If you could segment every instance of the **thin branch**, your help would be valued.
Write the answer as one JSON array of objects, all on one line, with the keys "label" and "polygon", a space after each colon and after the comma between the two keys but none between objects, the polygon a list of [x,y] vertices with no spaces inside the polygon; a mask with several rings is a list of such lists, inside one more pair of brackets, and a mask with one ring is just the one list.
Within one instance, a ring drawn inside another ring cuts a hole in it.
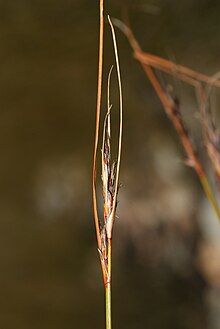
[{"label": "thin branch", "polygon": [[176,74],[180,79],[194,86],[198,92],[200,98],[200,91],[201,83],[206,83],[207,85],[220,87],[220,82],[216,76],[210,78],[210,77],[187,68],[183,66],[177,65],[172,62],[168,61],[156,56],[143,52],[134,35],[130,28],[120,21],[114,18],[114,24],[118,26],[127,37],[130,44],[134,52],[134,56],[138,59],[158,96],[168,116],[176,130],[183,146],[188,157],[187,164],[194,168],[199,178],[207,197],[216,213],[219,220],[220,220],[220,209],[210,185],[205,174],[187,130],[182,119],[178,104],[164,90],[153,71],[152,67],[163,71],[172,75]]},{"label": "thin branch", "polygon": [[173,124],[180,138],[182,144],[188,157],[187,164],[194,168],[197,173],[199,177],[204,177],[205,174],[203,169],[198,158],[193,144],[190,138],[187,130],[185,126],[180,113],[178,104],[175,104],[171,97],[168,96],[161,86],[152,69],[148,66],[144,64],[143,68],[163,105],[169,118]]},{"label": "thin branch", "polygon": [[139,60],[142,63],[158,69],[172,75],[175,75],[180,79],[184,81],[189,82],[190,80],[194,80],[202,82],[209,84],[213,86],[220,87],[220,81],[193,70],[181,65],[179,65],[173,62],[154,55],[150,54],[146,52],[135,52],[135,58]]},{"label": "thin branch", "polygon": [[177,75],[179,79],[180,79],[192,85],[196,84],[196,81],[203,82],[209,85],[213,86],[220,87],[220,83],[219,76],[214,75],[210,77],[206,75],[191,69],[182,65],[177,64],[173,62],[146,52],[143,52],[140,46],[135,38],[133,33],[131,29],[120,20],[113,18],[113,22],[127,37],[134,51],[134,57],[140,62],[147,65],[165,72],[171,75]]}]

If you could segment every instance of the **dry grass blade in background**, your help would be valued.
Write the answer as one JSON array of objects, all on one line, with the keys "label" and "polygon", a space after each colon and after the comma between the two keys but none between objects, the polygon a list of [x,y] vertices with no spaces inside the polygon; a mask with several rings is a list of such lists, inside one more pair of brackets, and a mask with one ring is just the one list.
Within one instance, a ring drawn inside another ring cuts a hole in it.
[{"label": "dry grass blade in background", "polygon": [[[220,221],[220,210],[214,193],[208,181],[205,173],[198,156],[194,145],[182,118],[179,103],[177,99],[165,89],[163,88],[156,75],[153,69],[157,69],[158,70],[174,76],[183,81],[193,86],[199,95],[200,106],[204,106],[206,97],[201,92],[203,89],[202,85],[220,87],[220,81],[214,77],[210,77],[190,69],[154,55],[144,52],[143,52],[132,31],[129,27],[119,20],[114,19],[114,24],[119,27],[126,36],[134,52],[134,56],[140,63],[152,85],[165,110],[167,115],[175,128],[182,144],[187,155],[187,159],[186,163],[192,167],[193,167],[199,178],[205,193],[210,203],[215,211],[218,218]],[[206,124],[205,144],[216,172],[218,172],[219,166],[220,153],[215,144],[211,132]],[[207,122],[207,112],[203,111],[203,122]]]},{"label": "dry grass blade in background", "polygon": [[209,99],[210,93],[202,87],[199,90],[200,112],[202,129],[203,133],[204,142],[205,146],[216,176],[218,186],[219,188],[220,180],[220,135],[215,125],[211,111]]}]

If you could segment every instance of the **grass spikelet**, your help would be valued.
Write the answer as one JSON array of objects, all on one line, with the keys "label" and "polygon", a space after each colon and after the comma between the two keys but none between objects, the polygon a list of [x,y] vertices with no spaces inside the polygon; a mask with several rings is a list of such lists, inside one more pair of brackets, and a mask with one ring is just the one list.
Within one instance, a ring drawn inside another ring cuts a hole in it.
[{"label": "grass spikelet", "polygon": [[93,201],[94,215],[97,239],[98,247],[103,277],[103,281],[105,290],[106,322],[106,329],[112,329],[111,302],[111,284],[112,262],[112,237],[113,227],[116,216],[117,200],[119,185],[119,176],[121,159],[123,119],[122,117],[123,113],[121,77],[116,35],[110,18],[108,15],[108,20],[110,27],[112,36],[116,67],[119,95],[119,127],[117,151],[117,162],[112,161],[111,146],[111,114],[112,106],[110,100],[110,93],[111,77],[113,70],[113,65],[111,68],[108,75],[107,98],[107,109],[103,125],[101,157],[102,186],[103,202],[103,215],[99,217],[97,206],[96,177],[96,172],[97,152],[99,139],[101,106],[102,82],[103,60],[100,60],[100,56],[103,56],[103,1],[100,1],[100,34],[99,55],[98,89],[97,98],[96,121],[96,126],[93,170]]}]

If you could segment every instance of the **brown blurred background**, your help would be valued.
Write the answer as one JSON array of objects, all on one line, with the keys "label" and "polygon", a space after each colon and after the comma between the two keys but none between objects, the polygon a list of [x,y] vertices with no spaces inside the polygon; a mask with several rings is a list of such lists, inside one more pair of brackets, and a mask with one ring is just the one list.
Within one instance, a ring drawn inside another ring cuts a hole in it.
[{"label": "brown blurred background", "polygon": [[[98,40],[98,1],[84,0],[20,0],[16,1],[0,1],[0,196],[0,327],[6,329],[35,329],[104,328],[104,301],[92,213],[91,194],[91,169],[95,116]],[[184,154],[174,131],[164,113],[160,103],[137,62],[133,59],[131,49],[121,32],[117,31],[121,64],[124,96],[124,138],[118,213],[119,217],[115,227],[113,269],[113,323],[115,328],[138,329],[220,329],[220,230],[215,216],[209,206],[193,171],[184,165]],[[127,6],[135,35],[145,50],[211,75],[220,69],[219,55],[220,47],[220,2],[212,0],[148,0],[118,1],[107,1],[107,12],[113,16],[121,18],[121,9]],[[180,99],[185,119],[196,143],[207,172],[213,177],[204,154],[194,91],[174,79],[169,79]],[[105,78],[113,59],[109,30],[106,23]],[[218,91],[212,103],[214,112],[218,117]],[[113,80],[112,99],[117,110],[116,86]]]}]

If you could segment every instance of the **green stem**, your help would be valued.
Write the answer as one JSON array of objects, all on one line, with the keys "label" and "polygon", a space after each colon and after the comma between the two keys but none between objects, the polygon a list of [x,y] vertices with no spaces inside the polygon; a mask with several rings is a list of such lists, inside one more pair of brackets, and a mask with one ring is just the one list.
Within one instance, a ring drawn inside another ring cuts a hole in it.
[{"label": "green stem", "polygon": [[206,177],[207,176],[202,176],[204,177],[200,177],[200,179],[202,186],[209,201],[215,212],[217,216],[219,221],[220,221],[220,209],[215,196],[209,183]]},{"label": "green stem", "polygon": [[106,302],[106,329],[110,329],[112,328],[111,319],[111,271],[112,253],[112,243],[111,239],[108,239],[108,279],[105,286]]}]

